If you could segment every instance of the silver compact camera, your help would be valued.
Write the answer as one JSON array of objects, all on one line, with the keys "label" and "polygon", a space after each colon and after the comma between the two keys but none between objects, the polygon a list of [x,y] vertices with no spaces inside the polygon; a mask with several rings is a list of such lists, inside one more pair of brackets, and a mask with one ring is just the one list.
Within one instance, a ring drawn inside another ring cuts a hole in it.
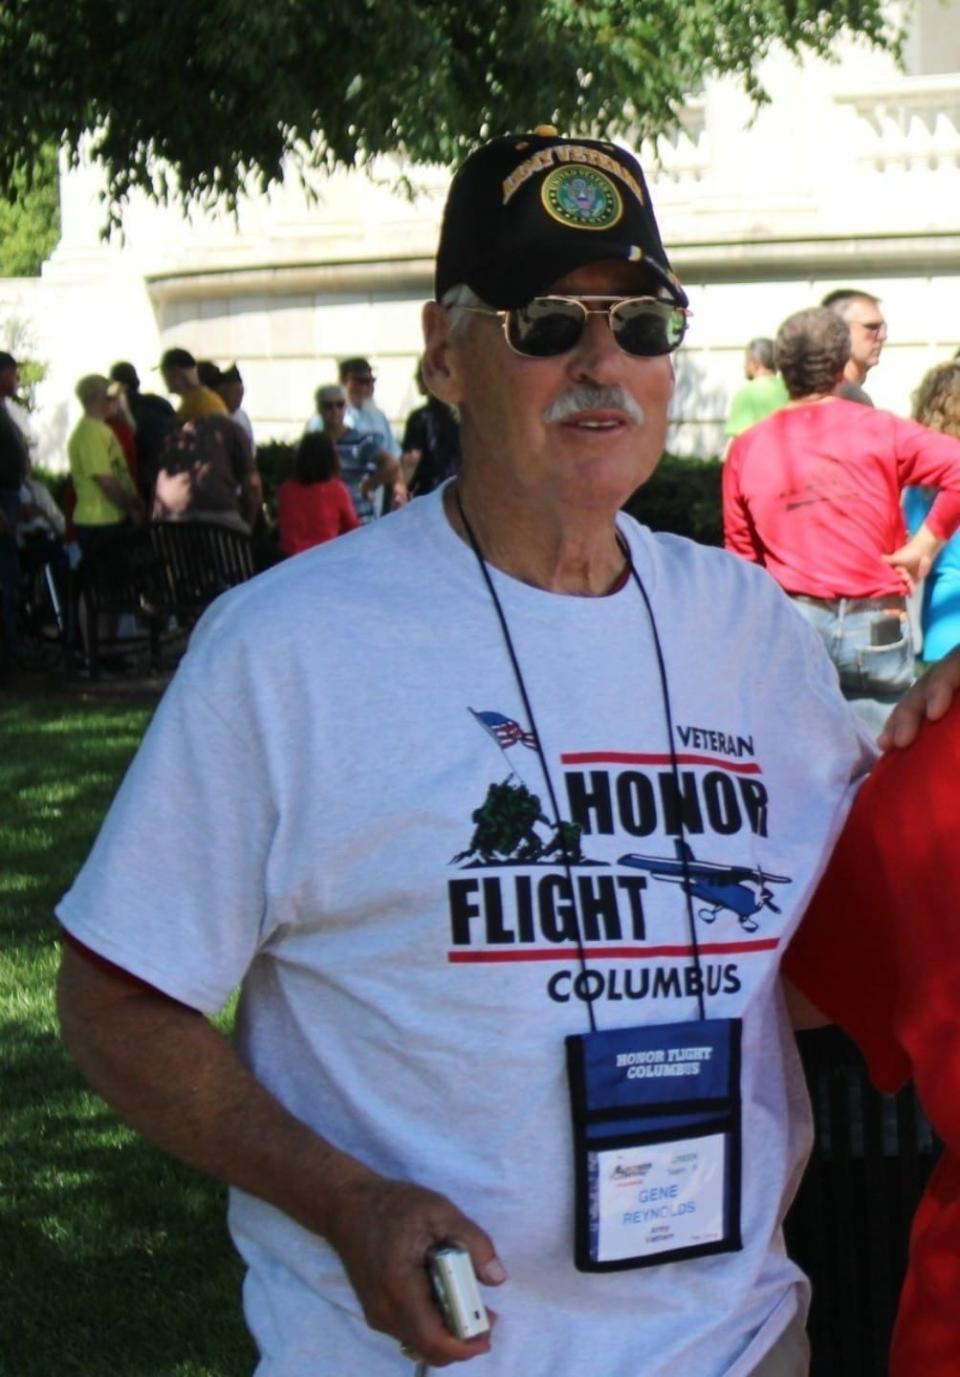
[{"label": "silver compact camera", "polygon": [[479,1289],[469,1253],[461,1247],[449,1243],[433,1249],[428,1256],[427,1266],[433,1291],[447,1328],[453,1336],[459,1339],[475,1338],[488,1332],[490,1326]]}]

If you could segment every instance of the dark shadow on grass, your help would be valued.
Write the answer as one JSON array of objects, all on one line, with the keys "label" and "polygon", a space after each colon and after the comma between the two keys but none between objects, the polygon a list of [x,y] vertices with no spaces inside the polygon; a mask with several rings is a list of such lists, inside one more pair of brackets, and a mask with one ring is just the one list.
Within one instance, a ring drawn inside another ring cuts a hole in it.
[{"label": "dark shadow on grass", "polygon": [[87,1091],[54,1032],[52,1004],[57,935],[52,909],[82,864],[150,717],[151,705],[44,698],[4,703],[0,716],[0,795],[17,800],[0,838],[0,951],[7,983],[0,995],[5,1012],[0,1033],[0,1377],[246,1377],[256,1362],[240,1310],[241,1265],[225,1232],[225,1191],[156,1152],[129,1132]]},{"label": "dark shadow on grass", "polygon": [[207,1377],[243,1377],[254,1369],[255,1354],[241,1320],[240,1297],[242,1266],[229,1241],[225,1223],[225,1191],[166,1157],[119,1126],[113,1115],[90,1096],[54,1035],[30,1036],[21,1025],[0,1026],[0,1042],[4,1047],[4,1109],[0,1135],[0,1173],[5,1183],[0,1206],[4,1244],[0,1257],[0,1375],[13,1377],[169,1377],[174,1372]]},{"label": "dark shadow on grass", "polygon": [[149,721],[150,709],[142,705],[87,706],[45,699],[17,703],[4,710],[0,724],[0,794],[17,800],[16,808],[7,816],[0,840],[0,945],[51,942],[53,929],[48,920],[54,904],[68,888],[94,840],[113,795]]}]

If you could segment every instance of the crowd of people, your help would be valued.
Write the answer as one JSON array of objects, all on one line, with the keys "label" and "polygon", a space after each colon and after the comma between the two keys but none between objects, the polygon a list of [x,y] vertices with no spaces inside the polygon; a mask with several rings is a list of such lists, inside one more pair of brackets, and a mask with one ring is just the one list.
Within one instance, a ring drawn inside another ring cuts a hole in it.
[{"label": "crowd of people", "polygon": [[0,353],[0,590],[2,594],[2,665],[15,661],[21,584],[44,571],[58,615],[67,598],[68,572],[93,559],[121,559],[147,521],[210,521],[250,536],[258,569],[338,536],[437,486],[455,471],[460,458],[457,424],[450,410],[432,398],[410,415],[402,446],[373,398],[375,378],[368,360],[354,357],[341,363],[338,382],[322,386],[295,455],[292,475],[279,486],[275,513],[266,511],[253,425],[244,407],[245,383],[236,362],[224,369],[177,346],[164,352],[159,366],[168,398],[142,390],[138,371],[128,360],[115,363],[108,374],[83,375],[74,389],[83,413],[68,439],[69,476],[58,507],[46,486],[31,476],[31,434],[26,414],[16,401],[20,370],[13,356]]}]

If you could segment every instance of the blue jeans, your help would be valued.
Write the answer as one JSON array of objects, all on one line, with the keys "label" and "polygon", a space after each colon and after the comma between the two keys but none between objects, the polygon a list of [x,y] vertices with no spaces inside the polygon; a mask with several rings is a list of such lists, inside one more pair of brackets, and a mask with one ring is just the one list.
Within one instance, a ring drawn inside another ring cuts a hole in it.
[{"label": "blue jeans", "polygon": [[896,606],[897,598],[877,599],[874,607],[864,606],[865,600],[841,598],[831,607],[793,597],[794,606],[816,630],[839,674],[841,692],[872,732],[879,733],[896,703],[915,679],[915,660],[911,631],[905,610]]}]

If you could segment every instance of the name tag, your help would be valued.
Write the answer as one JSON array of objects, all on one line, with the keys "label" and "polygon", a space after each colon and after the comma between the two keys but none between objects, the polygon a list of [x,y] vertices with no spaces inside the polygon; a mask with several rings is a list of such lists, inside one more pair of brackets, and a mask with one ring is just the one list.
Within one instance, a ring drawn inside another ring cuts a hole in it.
[{"label": "name tag", "polygon": [[740,1020],[716,1019],[574,1035],[566,1039],[575,1157],[575,1264],[581,1271],[623,1270],[740,1249],[741,1104],[740,1099]]}]

